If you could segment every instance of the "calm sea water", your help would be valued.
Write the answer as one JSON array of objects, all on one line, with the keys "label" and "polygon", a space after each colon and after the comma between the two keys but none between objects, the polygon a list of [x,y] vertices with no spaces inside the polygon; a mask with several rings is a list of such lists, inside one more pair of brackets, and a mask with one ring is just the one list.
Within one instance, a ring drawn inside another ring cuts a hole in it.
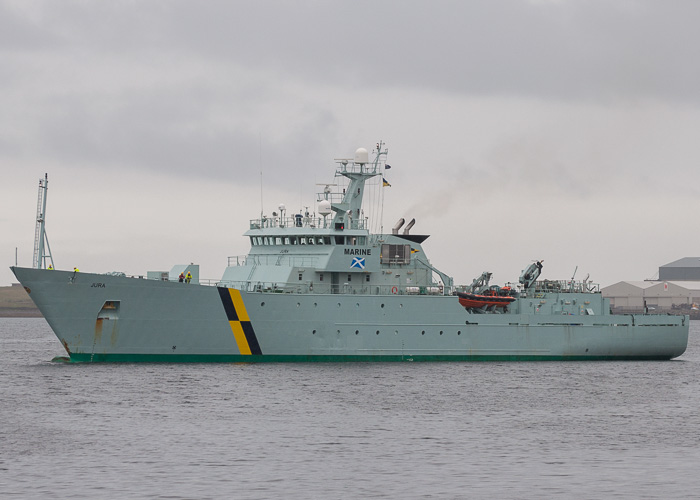
[{"label": "calm sea water", "polygon": [[49,362],[54,356],[66,354],[43,319],[0,319],[0,497],[28,498],[321,498],[521,498],[698,498],[700,488],[700,324],[692,323],[689,350],[678,360],[667,362],[431,363],[355,364],[73,365]]}]

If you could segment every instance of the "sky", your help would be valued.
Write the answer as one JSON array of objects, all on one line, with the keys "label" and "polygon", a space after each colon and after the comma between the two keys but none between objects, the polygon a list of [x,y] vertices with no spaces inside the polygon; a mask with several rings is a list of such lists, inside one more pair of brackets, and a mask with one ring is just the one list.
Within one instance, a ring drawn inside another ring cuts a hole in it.
[{"label": "sky", "polygon": [[0,0],[0,264],[0,287],[15,282],[10,265],[32,266],[38,182],[48,172],[46,229],[56,268],[99,273],[117,271],[135,276],[189,262],[199,264],[201,278],[220,279],[229,256],[246,255],[248,222],[285,204],[290,213],[314,206],[319,183],[334,182],[335,158],[351,157],[359,146],[371,150],[380,139],[388,146],[389,188],[384,188],[383,223],[386,232],[401,217],[417,221],[411,233],[432,235],[423,245],[432,264],[464,284],[488,270],[497,284],[515,280],[531,261],[544,259],[543,279],[586,278],[605,286],[621,281],[654,278],[659,266],[700,253],[699,209],[700,121],[700,1],[569,0],[374,1],[126,1]]}]

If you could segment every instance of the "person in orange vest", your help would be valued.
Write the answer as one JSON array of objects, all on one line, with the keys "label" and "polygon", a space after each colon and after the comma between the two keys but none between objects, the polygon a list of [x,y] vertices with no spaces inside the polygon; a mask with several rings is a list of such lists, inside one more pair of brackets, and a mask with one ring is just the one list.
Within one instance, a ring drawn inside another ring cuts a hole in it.
[{"label": "person in orange vest", "polygon": [[185,279],[187,284],[189,284],[192,278],[192,276],[190,272],[188,270],[188,272]]},{"label": "person in orange vest", "polygon": [[182,271],[179,275],[179,279],[178,277],[180,283],[182,283],[183,282],[185,277],[183,272]]}]

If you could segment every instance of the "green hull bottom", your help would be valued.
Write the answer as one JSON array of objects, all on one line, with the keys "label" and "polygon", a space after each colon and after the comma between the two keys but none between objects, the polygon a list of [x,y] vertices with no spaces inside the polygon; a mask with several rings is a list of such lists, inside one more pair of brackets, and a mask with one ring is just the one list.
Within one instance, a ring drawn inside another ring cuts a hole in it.
[{"label": "green hull bottom", "polygon": [[490,361],[494,362],[513,361],[630,361],[639,360],[669,360],[671,357],[651,356],[611,356],[602,355],[598,356],[564,355],[478,355],[460,354],[404,356],[398,355],[229,355],[193,354],[88,354],[70,353],[70,361],[74,363],[104,362],[121,363],[258,363],[264,362],[268,363],[351,362],[407,362],[460,361],[481,362]]}]

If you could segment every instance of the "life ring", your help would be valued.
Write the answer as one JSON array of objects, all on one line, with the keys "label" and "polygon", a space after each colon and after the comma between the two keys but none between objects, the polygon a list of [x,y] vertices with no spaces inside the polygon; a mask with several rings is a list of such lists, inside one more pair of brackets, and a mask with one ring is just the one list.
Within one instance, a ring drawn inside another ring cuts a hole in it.
[{"label": "life ring", "polygon": [[392,294],[397,294],[398,292],[398,288],[395,286],[393,286],[392,289]]}]

